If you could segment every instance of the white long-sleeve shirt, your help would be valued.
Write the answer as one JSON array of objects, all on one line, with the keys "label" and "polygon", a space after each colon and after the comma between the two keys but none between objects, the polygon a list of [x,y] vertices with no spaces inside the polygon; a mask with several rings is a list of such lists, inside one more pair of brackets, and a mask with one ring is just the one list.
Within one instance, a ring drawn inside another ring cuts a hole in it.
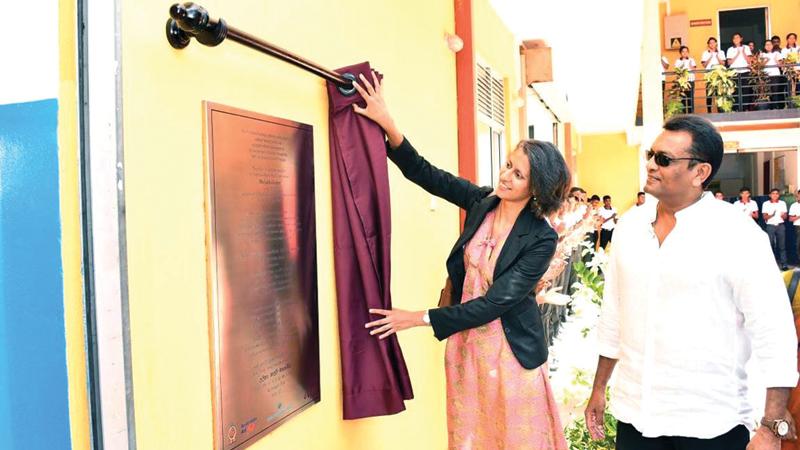
[{"label": "white long-sleeve shirt", "polygon": [[716,437],[742,423],[751,429],[756,419],[748,399],[748,383],[745,365],[753,352],[766,387],[794,387],[798,379],[796,355],[797,343],[789,300],[766,235],[756,224],[729,203],[717,201],[708,193],[698,202],[676,213],[676,225],[660,247],[652,225],[656,217],[655,202],[628,211],[617,225],[605,279],[605,290],[598,331],[599,354],[617,360],[610,404],[612,414],[619,420],[631,424],[647,438],[670,435],[702,438]]}]

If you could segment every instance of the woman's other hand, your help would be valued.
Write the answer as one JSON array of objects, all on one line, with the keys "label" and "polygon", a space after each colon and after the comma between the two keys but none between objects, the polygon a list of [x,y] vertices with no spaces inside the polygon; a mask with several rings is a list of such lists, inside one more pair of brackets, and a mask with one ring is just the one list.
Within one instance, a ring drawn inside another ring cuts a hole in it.
[{"label": "woman's other hand", "polygon": [[387,136],[391,147],[395,148],[401,144],[403,140],[403,136],[397,128],[389,112],[384,99],[382,90],[382,86],[373,70],[372,75],[372,82],[371,84],[363,74],[359,74],[361,84],[357,81],[352,82],[354,86],[366,103],[366,107],[363,108],[356,104],[353,104],[354,111],[374,121],[383,129]]}]

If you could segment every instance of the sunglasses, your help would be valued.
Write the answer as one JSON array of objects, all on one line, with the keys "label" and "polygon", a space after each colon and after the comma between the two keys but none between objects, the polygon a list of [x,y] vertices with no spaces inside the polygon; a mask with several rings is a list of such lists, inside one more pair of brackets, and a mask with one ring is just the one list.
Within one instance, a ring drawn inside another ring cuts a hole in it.
[{"label": "sunglasses", "polygon": [[668,167],[672,162],[684,160],[697,161],[704,163],[708,163],[709,162],[702,159],[690,157],[680,158],[673,158],[668,156],[662,152],[658,152],[651,149],[646,152],[646,160],[654,159],[656,164],[661,167]]}]

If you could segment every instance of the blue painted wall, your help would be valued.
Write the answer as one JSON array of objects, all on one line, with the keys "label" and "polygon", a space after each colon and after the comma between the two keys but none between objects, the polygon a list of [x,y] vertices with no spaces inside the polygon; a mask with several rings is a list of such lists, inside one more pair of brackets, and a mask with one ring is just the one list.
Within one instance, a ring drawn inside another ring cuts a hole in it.
[{"label": "blue painted wall", "polygon": [[69,421],[60,237],[58,149],[57,140],[57,99],[0,106],[0,449],[60,450],[70,448]]}]

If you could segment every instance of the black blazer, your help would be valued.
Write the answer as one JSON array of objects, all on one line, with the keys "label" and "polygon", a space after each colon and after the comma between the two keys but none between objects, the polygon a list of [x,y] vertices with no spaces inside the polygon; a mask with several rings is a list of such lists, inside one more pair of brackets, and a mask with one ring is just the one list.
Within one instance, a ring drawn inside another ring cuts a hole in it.
[{"label": "black blazer", "polygon": [[536,218],[527,207],[519,215],[499,255],[494,271],[493,283],[482,298],[465,303],[460,303],[465,275],[464,247],[473,236],[489,211],[493,210],[500,202],[489,187],[479,187],[464,179],[455,176],[430,164],[405,140],[394,150],[387,145],[388,158],[398,166],[405,177],[430,193],[446,200],[467,211],[464,229],[447,258],[447,271],[452,283],[452,306],[429,310],[430,321],[436,337],[442,341],[456,332],[480,326],[500,318],[509,345],[520,364],[527,369],[534,369],[547,361],[548,352],[539,309],[535,301],[534,288],[547,269],[556,248],[558,236],[545,220]]}]

